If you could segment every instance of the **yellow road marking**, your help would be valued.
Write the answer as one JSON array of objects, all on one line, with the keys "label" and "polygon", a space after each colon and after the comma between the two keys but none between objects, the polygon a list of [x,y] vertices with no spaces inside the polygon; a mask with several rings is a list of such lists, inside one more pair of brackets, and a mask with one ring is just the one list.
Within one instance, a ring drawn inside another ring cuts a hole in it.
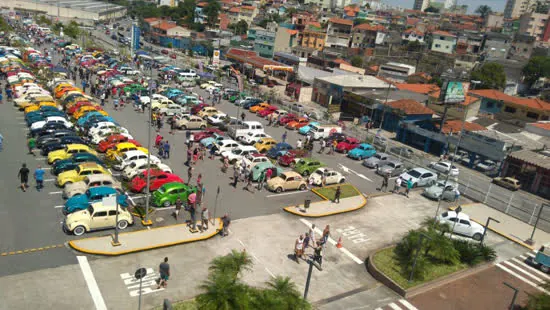
[{"label": "yellow road marking", "polygon": [[20,250],[15,251],[7,252],[0,253],[0,256],[9,256],[13,255],[30,253],[38,251],[42,251],[56,248],[60,248],[63,247],[63,244],[57,244],[59,245],[55,245],[47,246],[39,248],[35,248]]}]

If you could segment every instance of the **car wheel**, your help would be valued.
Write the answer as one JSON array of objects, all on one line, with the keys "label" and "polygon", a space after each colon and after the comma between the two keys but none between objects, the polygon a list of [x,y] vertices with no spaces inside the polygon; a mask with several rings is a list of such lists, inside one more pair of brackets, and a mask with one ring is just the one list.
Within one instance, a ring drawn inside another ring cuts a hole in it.
[{"label": "car wheel", "polygon": [[543,265],[540,266],[541,271],[545,273],[549,273],[550,269],[550,267]]},{"label": "car wheel", "polygon": [[207,127],[205,125],[201,125],[200,128],[202,130],[203,130]]},{"label": "car wheel", "polygon": [[340,184],[345,183],[345,178],[342,178],[339,182]]},{"label": "car wheel", "polygon": [[310,173],[306,170],[302,172],[303,177],[304,176],[308,176],[309,174]]},{"label": "car wheel", "polygon": [[306,189],[306,185],[305,184],[301,184],[299,187],[300,192],[301,191],[304,191]]},{"label": "car wheel", "polygon": [[277,187],[279,188],[276,188],[275,192],[277,193],[281,193],[283,191],[282,187]]},{"label": "car wheel", "polygon": [[473,239],[476,241],[480,241],[482,237],[482,234],[478,233],[477,233],[473,235],[472,238]]},{"label": "car wheel", "polygon": [[413,183],[412,188],[416,188],[417,187],[417,183]]},{"label": "car wheel", "polygon": [[119,221],[117,225],[118,227],[118,229],[123,230],[127,228],[128,226],[128,222],[126,220],[123,220]]},{"label": "car wheel", "polygon": [[83,235],[86,231],[85,227],[83,226],[77,226],[73,231],[73,233],[74,235],[79,236]]},{"label": "car wheel", "polygon": [[163,204],[163,206],[167,208],[171,206],[171,202],[168,200],[166,200]]},{"label": "car wheel", "polygon": [[181,128],[181,129],[186,130],[187,130],[187,126],[185,125],[184,124]]},{"label": "car wheel", "polygon": [[265,154],[267,152],[265,151],[267,150],[264,149],[260,150],[261,155],[262,154]]},{"label": "car wheel", "polygon": [[435,180],[431,180],[429,183],[429,186],[433,186],[435,184]]}]

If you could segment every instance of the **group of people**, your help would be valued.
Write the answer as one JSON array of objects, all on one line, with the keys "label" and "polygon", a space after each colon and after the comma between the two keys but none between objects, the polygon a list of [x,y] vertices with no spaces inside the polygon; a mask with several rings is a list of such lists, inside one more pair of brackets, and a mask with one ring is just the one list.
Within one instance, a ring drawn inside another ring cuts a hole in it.
[{"label": "group of people", "polygon": [[[20,180],[20,187],[23,192],[26,192],[29,187],[29,178],[30,170],[24,162],[18,172],[18,177]],[[42,165],[37,165],[37,167],[34,172],[34,177],[37,191],[41,191],[43,189],[44,185],[43,186],[45,171],[41,166]]]},{"label": "group of people", "polygon": [[294,254],[296,262],[300,264],[300,259],[306,259],[305,251],[310,247],[313,251],[311,257],[313,261],[318,264],[318,268],[322,271],[322,262],[323,252],[325,248],[327,242],[330,236],[330,225],[326,225],[325,229],[323,230],[321,238],[317,241],[315,234],[316,225],[313,223],[309,230],[305,234],[300,235],[298,239],[296,239],[294,247]]},{"label": "group of people", "polygon": [[[392,191],[391,192],[396,194],[400,194],[401,192],[401,187],[404,187],[405,189],[404,195],[408,198],[409,198],[409,193],[413,186],[413,183],[411,178],[408,179],[410,180],[402,180],[402,178],[398,176],[395,180],[394,187]],[[379,190],[384,192],[388,189],[390,176],[390,173],[387,173],[383,175],[382,185],[380,186]]]},{"label": "group of people", "polygon": [[155,139],[155,147],[157,148],[159,156],[164,159],[168,159],[170,158],[170,154],[171,146],[168,140],[164,140],[164,138],[159,134],[158,133]]}]

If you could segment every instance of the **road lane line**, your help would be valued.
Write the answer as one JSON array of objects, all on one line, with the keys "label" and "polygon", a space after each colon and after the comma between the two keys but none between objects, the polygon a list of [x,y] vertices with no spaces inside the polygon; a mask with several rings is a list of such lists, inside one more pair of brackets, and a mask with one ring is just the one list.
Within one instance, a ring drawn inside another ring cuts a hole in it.
[{"label": "road lane line", "polygon": [[401,308],[394,303],[390,303],[388,306],[393,309],[396,310],[402,310],[402,308]]},{"label": "road lane line", "polygon": [[46,160],[46,158],[44,157],[38,157],[36,158],[35,159],[35,160],[40,161]]},{"label": "road lane line", "polygon": [[266,267],[265,266],[265,270],[269,273],[272,278],[276,278],[276,276]]},{"label": "road lane line", "polygon": [[44,182],[51,182],[56,181],[56,179],[45,179]]},{"label": "road lane line", "polygon": [[536,284],[527,279],[520,275],[516,273],[504,266],[500,263],[494,265],[499,268],[513,276],[528,284],[541,291],[547,294],[550,294],[550,292],[542,288],[541,288]]},{"label": "road lane line", "polygon": [[65,206],[61,205],[56,205],[58,206],[54,206],[54,208],[62,208]]},{"label": "road lane line", "polygon": [[77,256],[78,261],[85,280],[87,284],[89,291],[94,303],[97,310],[107,310],[107,308],[104,300],[98,286],[86,256]]},{"label": "road lane line", "polygon": [[[513,258],[511,259],[523,265],[527,266],[529,270],[534,272],[538,275],[548,280],[550,280],[550,276],[537,269],[537,268],[530,265],[515,258]],[[526,259],[526,257],[522,255],[519,257],[523,257],[521,258]]]},{"label": "road lane line", "polygon": [[538,282],[542,283],[543,281],[542,279],[535,276],[531,274],[522,268],[521,268],[515,264],[512,263],[508,261],[507,261],[502,262],[504,263],[508,266],[513,268],[520,272],[537,281]]},{"label": "road lane line", "polygon": [[62,194],[62,191],[56,191],[54,192],[49,192],[50,195]]},{"label": "road lane line", "polygon": [[[363,261],[357,257],[348,250],[343,247],[338,249],[345,254],[358,264],[363,264]],[[312,227],[312,223],[304,219],[300,219],[300,221],[310,228]],[[335,245],[338,243],[334,240],[330,236],[327,241],[333,245]],[[316,227],[314,231],[318,234],[322,236],[322,231],[318,228]]]},{"label": "road lane line", "polygon": [[404,305],[407,309],[412,310],[419,310],[410,303],[406,300],[404,299],[400,299],[402,300],[399,300],[400,303]]},{"label": "road lane line", "polygon": [[298,191],[286,193],[277,194],[267,195],[266,198],[274,197],[279,196],[283,196],[297,194],[301,193],[308,192],[308,190],[303,190],[305,191]]},{"label": "road lane line", "polygon": [[355,174],[359,177],[362,178],[371,182],[373,182],[371,179],[362,174]]}]

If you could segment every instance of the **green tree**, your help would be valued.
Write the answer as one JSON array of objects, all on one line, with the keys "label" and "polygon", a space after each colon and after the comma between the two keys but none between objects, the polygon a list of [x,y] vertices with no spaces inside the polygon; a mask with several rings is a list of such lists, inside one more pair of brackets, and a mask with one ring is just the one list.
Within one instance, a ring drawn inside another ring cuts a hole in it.
[{"label": "green tree", "polygon": [[178,5],[179,8],[185,24],[190,25],[194,22],[195,14],[196,0],[184,0],[183,2],[179,2]]},{"label": "green tree", "polygon": [[537,1],[535,9],[535,13],[546,14],[548,14],[549,10],[550,10],[549,5],[546,1]]},{"label": "green tree", "polygon": [[475,13],[479,13],[482,18],[486,18],[488,15],[492,13],[492,8],[486,5],[481,5],[476,9]]},{"label": "green tree", "polygon": [[[527,306],[522,309],[531,310],[546,310],[550,309],[550,295],[547,294],[543,292],[539,292],[532,294],[528,294],[528,301]],[[550,281],[546,281],[545,283],[540,286],[542,288],[546,290],[550,290]]]},{"label": "green tree", "polygon": [[430,6],[424,10],[424,12],[439,13],[440,11],[440,9],[432,6]]},{"label": "green tree", "polygon": [[41,25],[46,25],[50,26],[52,23],[52,21],[50,19],[43,15],[40,15],[37,19],[37,23]]},{"label": "green tree", "polygon": [[361,18],[357,18],[355,19],[354,20],[354,26],[360,25],[361,24],[370,23],[370,21],[366,19]]},{"label": "green tree", "polygon": [[244,20],[240,20],[239,22],[232,24],[231,23],[228,27],[233,30],[236,35],[239,35],[246,34],[248,30],[248,25]]},{"label": "green tree", "polygon": [[224,256],[220,256],[213,259],[209,267],[209,271],[218,274],[223,274],[231,278],[234,283],[243,271],[251,269],[253,263],[249,255],[244,251],[241,252],[236,250],[232,250],[230,254]]},{"label": "green tree", "polygon": [[167,48],[172,49],[173,48],[173,44],[174,43],[170,42],[167,44]]},{"label": "green tree", "polygon": [[292,7],[290,7],[286,10],[285,15],[288,18],[292,18],[297,12],[296,8]]},{"label": "green tree", "polygon": [[220,3],[218,1],[214,0],[208,0],[208,3],[203,10],[205,15],[207,16],[207,24],[211,27],[212,27],[217,23],[218,17],[221,7]]},{"label": "green tree", "polygon": [[352,57],[351,57],[350,61],[351,61],[352,66],[361,68],[363,65],[363,58],[361,57],[362,56],[356,55]]},{"label": "green tree", "polygon": [[523,68],[522,73],[523,73],[525,82],[531,87],[539,78],[543,77],[550,78],[550,57],[546,56],[536,56],[530,58],[526,66]]},{"label": "green tree", "polygon": [[295,284],[291,281],[292,280],[288,277],[277,276],[266,283],[269,289],[267,292],[268,295],[271,295],[271,299],[281,306],[275,309],[309,309],[310,307],[308,303],[303,299]]},{"label": "green tree", "polygon": [[80,29],[78,24],[73,20],[64,28],[64,34],[74,39],[75,39],[79,36],[80,32]]},{"label": "green tree", "polygon": [[471,79],[481,81],[481,84],[476,88],[481,89],[502,89],[505,87],[506,79],[506,75],[503,67],[501,64],[493,62],[489,62],[484,64],[478,69],[471,73]]}]

